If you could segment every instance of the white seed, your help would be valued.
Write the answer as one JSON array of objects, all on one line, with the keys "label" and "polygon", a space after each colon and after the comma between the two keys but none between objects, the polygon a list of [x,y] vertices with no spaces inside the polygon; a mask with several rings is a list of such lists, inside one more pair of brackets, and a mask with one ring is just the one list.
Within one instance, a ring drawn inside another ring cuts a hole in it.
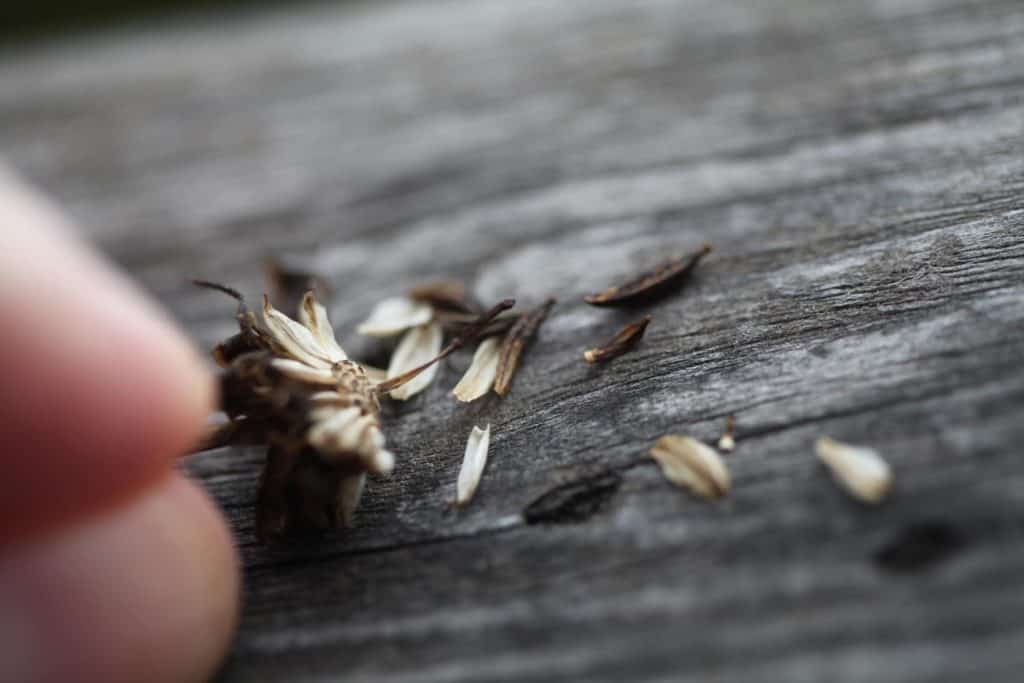
[{"label": "white seed", "polygon": [[323,349],[308,328],[273,308],[268,298],[264,297],[263,315],[265,326],[275,343],[283,353],[296,360],[315,368],[330,368],[333,363],[330,353]]},{"label": "white seed", "polygon": [[322,349],[329,354],[335,363],[347,359],[347,355],[337,342],[334,332],[327,315],[326,309],[315,298],[312,292],[307,292],[304,296],[301,304],[299,314],[300,322],[310,330]]},{"label": "white seed", "polygon": [[397,297],[384,300],[378,303],[366,320],[357,327],[358,333],[370,336],[384,337],[396,335],[408,329],[424,325],[433,318],[433,310],[431,305],[404,297]]},{"label": "white seed", "polygon": [[457,481],[456,496],[456,504],[460,506],[468,504],[475,494],[487,460],[490,435],[490,424],[483,431],[478,427],[474,427],[468,439],[463,460]]},{"label": "white seed", "polygon": [[339,521],[346,527],[353,526],[355,512],[359,505],[365,484],[366,476],[364,472],[341,479],[338,492],[339,500],[338,511],[341,518]]},{"label": "white seed", "polygon": [[501,340],[497,337],[489,337],[481,342],[473,356],[472,363],[453,391],[458,400],[465,402],[473,401],[489,392],[495,381],[500,355]]},{"label": "white seed", "polygon": [[730,490],[730,478],[726,466],[716,451],[702,442],[687,436],[667,435],[661,438],[650,451],[651,455],[659,464],[666,478],[678,486],[685,487],[702,497],[709,499],[722,498]]},{"label": "white seed", "polygon": [[891,487],[893,478],[890,466],[875,449],[842,443],[827,437],[821,437],[814,443],[817,455],[831,470],[834,477],[851,495],[866,503],[879,503],[885,498]]},{"label": "white seed", "polygon": [[723,434],[717,443],[717,446],[720,451],[727,453],[734,451],[736,446],[734,437],[730,434]]},{"label": "white seed", "polygon": [[[426,363],[436,357],[440,351],[443,339],[443,333],[441,325],[437,321],[411,329],[405,334],[392,355],[388,368],[387,379],[395,378]],[[394,399],[406,400],[426,388],[437,374],[438,365],[434,364],[406,383],[389,393]]]}]

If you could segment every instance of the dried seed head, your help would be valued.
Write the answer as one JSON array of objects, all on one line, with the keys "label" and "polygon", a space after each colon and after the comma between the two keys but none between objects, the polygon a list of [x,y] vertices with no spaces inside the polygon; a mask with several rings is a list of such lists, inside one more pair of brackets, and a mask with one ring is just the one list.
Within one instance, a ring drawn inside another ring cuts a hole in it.
[{"label": "dried seed head", "polygon": [[874,449],[842,443],[827,437],[820,437],[814,445],[818,457],[830,468],[835,479],[852,495],[863,502],[875,504],[881,502],[889,492],[893,479],[891,469],[886,461]]},{"label": "dried seed head", "polygon": [[487,460],[490,435],[490,424],[483,431],[475,425],[468,439],[462,464],[457,481],[456,505],[462,506],[468,504],[475,494]]},{"label": "dried seed head", "polygon": [[687,436],[667,435],[659,439],[651,450],[651,455],[659,464],[666,478],[678,486],[685,487],[703,498],[716,499],[723,497],[730,490],[730,478],[726,466],[716,451],[702,442]]},{"label": "dried seed head", "polygon": [[434,314],[433,308],[428,304],[403,297],[396,297],[383,300],[372,311],[369,318],[357,327],[357,332],[364,335],[380,337],[394,336],[412,328],[424,325],[432,320]]},{"label": "dried seed head", "polygon": [[492,337],[482,341],[475,352],[470,366],[453,391],[458,400],[465,402],[470,402],[488,393],[493,386],[495,381],[500,353],[501,342],[498,338]]},{"label": "dried seed head", "polygon": [[586,302],[596,306],[617,306],[648,302],[659,298],[683,283],[702,258],[711,251],[711,244],[705,244],[700,250],[690,256],[666,261],[653,270],[643,274],[621,285],[610,287],[600,293],[585,297]]},{"label": "dried seed head", "polygon": [[735,450],[734,428],[735,424],[734,416],[727,416],[725,429],[717,444],[718,449],[723,452],[729,453]]},{"label": "dried seed head", "polygon": [[[388,380],[399,377],[412,370],[433,360],[441,350],[443,334],[440,324],[433,322],[413,328],[406,333],[395,350],[389,364],[387,376]],[[412,379],[390,392],[391,397],[400,400],[406,400],[425,389],[432,381],[436,375],[438,366],[435,364],[425,369]]]},{"label": "dried seed head", "polygon": [[629,351],[639,342],[652,318],[649,314],[640,320],[624,327],[611,339],[598,348],[588,350],[584,352],[584,358],[589,363],[595,363],[607,361],[617,357]]}]

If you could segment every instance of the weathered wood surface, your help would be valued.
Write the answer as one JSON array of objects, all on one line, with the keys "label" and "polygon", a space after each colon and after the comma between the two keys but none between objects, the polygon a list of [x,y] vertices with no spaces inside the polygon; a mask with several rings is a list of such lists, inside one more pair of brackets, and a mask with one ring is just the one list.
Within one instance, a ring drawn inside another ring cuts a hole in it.
[{"label": "weathered wood surface", "polygon": [[[246,614],[223,680],[540,681],[1017,681],[1024,663],[1024,157],[1024,6],[1018,0],[594,2],[531,3],[490,0],[305,7],[274,14],[196,21],[7,54],[0,64],[0,148],[16,166],[64,202],[101,246],[159,297],[205,347],[231,330],[231,303],[186,284],[194,276],[229,281],[256,295],[265,253],[324,272],[341,294],[330,311],[349,350],[378,359],[382,352],[351,331],[375,300],[437,275],[466,277],[482,299],[562,297],[507,399],[459,407],[448,394],[469,354],[456,355],[427,396],[387,410],[387,430],[401,463],[392,478],[372,483],[353,532],[273,550],[255,545],[251,522],[260,451],[207,453],[187,463],[231,517],[246,564]],[[584,365],[580,353],[634,316],[590,308],[580,298],[663,256],[708,240],[716,246],[685,293],[649,309],[655,318],[639,350],[599,369]],[[740,449],[729,458],[736,491],[718,505],[699,502],[670,487],[644,454],[656,437],[673,430],[713,439],[734,412]],[[899,481],[890,503],[868,510],[843,496],[812,457],[811,440],[822,433],[876,446],[889,456]],[[462,512],[447,509],[468,431],[487,421],[493,425],[491,460],[476,501]],[[577,496],[528,525],[522,512],[540,494],[575,481]],[[910,530],[918,542],[878,554]]]}]

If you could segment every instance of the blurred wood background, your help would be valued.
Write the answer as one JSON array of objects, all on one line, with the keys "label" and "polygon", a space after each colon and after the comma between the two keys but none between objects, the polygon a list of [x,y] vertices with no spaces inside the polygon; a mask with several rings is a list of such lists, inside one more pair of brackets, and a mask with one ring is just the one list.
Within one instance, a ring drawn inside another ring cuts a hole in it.
[{"label": "blurred wood background", "polygon": [[[337,289],[331,315],[349,352],[379,361],[387,352],[352,332],[376,300],[434,276],[464,277],[482,299],[561,297],[507,399],[460,406],[448,394],[470,356],[455,355],[426,396],[386,409],[386,427],[400,463],[392,478],[371,482],[355,529],[317,541],[266,549],[253,541],[253,503],[260,450],[206,452],[186,464],[230,516],[246,564],[246,608],[224,681],[902,681],[1018,681],[1024,662],[1024,216],[1024,5],[1018,0],[511,2],[419,1],[324,5],[189,18],[8,48],[0,60],[0,152],[64,204],[103,249],[156,295],[205,348],[232,331],[231,302],[188,285],[193,276],[229,282],[256,296],[266,254],[323,273]],[[588,308],[580,297],[707,239],[716,247],[685,292],[647,310],[655,317],[639,350],[599,369],[585,366],[580,353],[637,315]],[[702,503],[669,486],[644,453],[666,431],[716,439],[728,414],[736,414],[739,449],[729,459],[736,490],[720,504]],[[811,441],[822,434],[879,447],[894,465],[898,483],[890,502],[870,510],[847,499],[812,457]],[[447,507],[471,425],[493,424],[491,459],[475,503],[457,513]],[[522,509],[552,490],[565,503],[529,525]]]}]

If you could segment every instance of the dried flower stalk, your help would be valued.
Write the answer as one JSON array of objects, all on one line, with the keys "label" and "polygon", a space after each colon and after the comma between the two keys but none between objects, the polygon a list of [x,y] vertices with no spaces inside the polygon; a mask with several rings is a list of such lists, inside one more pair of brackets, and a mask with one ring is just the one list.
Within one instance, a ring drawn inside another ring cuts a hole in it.
[{"label": "dried flower stalk", "polygon": [[891,468],[875,449],[843,443],[827,437],[820,437],[815,444],[816,455],[830,468],[836,481],[852,495],[863,502],[874,504],[881,502],[890,491],[893,479]]},{"label": "dried flower stalk", "polygon": [[730,453],[735,450],[736,445],[734,436],[735,420],[734,416],[731,415],[726,418],[726,424],[725,429],[717,444],[719,450],[726,453]]},{"label": "dried flower stalk", "polygon": [[493,386],[496,378],[501,345],[500,340],[494,336],[482,341],[475,352],[470,366],[453,391],[457,399],[464,402],[470,402],[488,393]]},{"label": "dried flower stalk", "polygon": [[639,342],[652,318],[648,315],[640,320],[624,327],[611,339],[598,348],[590,349],[584,352],[584,358],[590,364],[608,361],[624,354],[632,349]]},{"label": "dried flower stalk", "polygon": [[711,244],[705,244],[700,250],[689,256],[666,261],[654,269],[618,286],[613,286],[597,294],[585,297],[586,302],[596,306],[615,306],[628,305],[652,301],[663,296],[677,287],[682,285],[701,259],[712,250]]},{"label": "dried flower stalk", "polygon": [[483,431],[475,425],[468,439],[463,460],[457,480],[456,493],[456,505],[463,506],[469,503],[477,490],[488,457],[490,434],[490,427],[489,423]]},{"label": "dried flower stalk", "polygon": [[522,315],[507,334],[502,344],[494,387],[495,392],[502,396],[506,395],[510,388],[512,380],[518,367],[521,356],[556,302],[555,298],[550,298],[536,308]]},{"label": "dried flower stalk", "polygon": [[730,488],[730,478],[726,466],[716,451],[702,442],[687,436],[667,435],[660,438],[650,452],[651,456],[658,462],[666,478],[675,484],[689,489],[696,494],[707,499],[717,499],[726,495]]}]

